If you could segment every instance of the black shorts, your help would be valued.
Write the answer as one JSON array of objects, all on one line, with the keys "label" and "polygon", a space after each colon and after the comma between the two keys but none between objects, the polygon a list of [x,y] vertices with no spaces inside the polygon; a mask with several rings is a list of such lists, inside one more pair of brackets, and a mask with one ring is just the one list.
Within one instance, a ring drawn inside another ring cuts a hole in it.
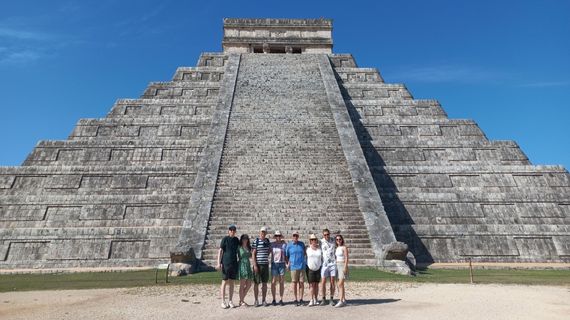
[{"label": "black shorts", "polygon": [[254,281],[256,284],[263,283],[267,283],[269,280],[269,265],[267,264],[258,264],[258,272],[254,274]]},{"label": "black shorts", "polygon": [[318,268],[320,269],[314,271],[309,269],[307,266],[306,269],[308,283],[316,283],[320,282],[321,278],[321,268]]},{"label": "black shorts", "polygon": [[222,265],[222,279],[225,280],[231,279],[232,280],[236,280],[237,278],[238,271],[238,267],[236,264],[232,264],[230,265]]}]

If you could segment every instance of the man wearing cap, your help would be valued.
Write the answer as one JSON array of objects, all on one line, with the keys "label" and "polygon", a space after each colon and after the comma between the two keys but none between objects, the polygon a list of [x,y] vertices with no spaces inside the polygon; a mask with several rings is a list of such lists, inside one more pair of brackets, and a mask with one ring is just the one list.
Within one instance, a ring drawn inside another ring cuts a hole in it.
[{"label": "man wearing cap", "polygon": [[272,280],[271,287],[272,296],[273,298],[272,303],[275,307],[277,305],[276,298],[276,284],[279,280],[279,292],[280,298],[279,305],[283,306],[284,282],[285,269],[286,267],[285,253],[287,245],[280,231],[276,230],[274,234],[275,241],[271,245],[272,264],[271,265]]},{"label": "man wearing cap", "polygon": [[[226,236],[222,239],[217,259],[218,264],[217,269],[222,271],[222,282],[220,292],[222,299],[222,308],[226,309],[235,307],[232,300],[233,298],[234,284],[233,280],[237,279],[238,267],[238,256],[239,240],[236,236],[236,226],[232,224],[228,228],[228,236]],[[225,288],[229,283],[229,302],[226,302],[225,295]]]},{"label": "man wearing cap", "polygon": [[292,241],[287,244],[285,257],[286,257],[287,268],[291,271],[292,289],[295,299],[294,303],[298,306],[303,304],[304,287],[306,258],[305,244],[301,241],[299,241],[299,232],[294,232]]},{"label": "man wearing cap", "polygon": [[262,305],[267,306],[266,300],[267,290],[267,283],[269,279],[269,258],[271,251],[271,245],[270,240],[266,237],[267,231],[267,227],[262,227],[260,230],[260,235],[252,244],[254,268],[254,285],[255,307],[260,306],[258,298],[259,288],[259,284],[262,284]]}]

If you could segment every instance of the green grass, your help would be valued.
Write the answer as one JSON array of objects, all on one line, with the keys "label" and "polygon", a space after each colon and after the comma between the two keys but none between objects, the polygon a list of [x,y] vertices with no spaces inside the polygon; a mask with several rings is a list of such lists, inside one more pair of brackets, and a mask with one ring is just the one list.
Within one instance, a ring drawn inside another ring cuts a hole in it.
[{"label": "green grass", "polygon": [[[144,271],[68,273],[46,274],[0,275],[0,292],[15,291],[46,290],[113,288],[119,288],[160,285],[185,284],[218,284],[220,280],[220,274],[216,272],[205,272],[183,277],[170,277],[168,284],[164,284],[164,270],[159,271],[159,284],[155,284],[155,270],[146,270]],[[540,285],[570,285],[570,270],[505,270],[474,270],[474,277],[475,283],[482,283]],[[416,277],[403,276],[376,270],[372,268],[355,268],[350,270],[349,281],[388,281],[426,283],[470,283],[469,270],[443,269],[428,269],[420,271]],[[288,273],[286,277],[289,282],[290,280]]]}]

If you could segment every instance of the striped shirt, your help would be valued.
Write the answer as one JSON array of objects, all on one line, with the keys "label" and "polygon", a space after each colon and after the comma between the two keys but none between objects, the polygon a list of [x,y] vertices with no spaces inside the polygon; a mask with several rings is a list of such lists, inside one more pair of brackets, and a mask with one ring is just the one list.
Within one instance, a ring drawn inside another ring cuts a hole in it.
[{"label": "striped shirt", "polygon": [[271,249],[271,245],[270,241],[267,237],[263,240],[259,238],[256,238],[254,242],[252,244],[252,249],[257,251],[256,252],[256,260],[257,264],[262,264],[266,265],[269,264],[269,254]]}]

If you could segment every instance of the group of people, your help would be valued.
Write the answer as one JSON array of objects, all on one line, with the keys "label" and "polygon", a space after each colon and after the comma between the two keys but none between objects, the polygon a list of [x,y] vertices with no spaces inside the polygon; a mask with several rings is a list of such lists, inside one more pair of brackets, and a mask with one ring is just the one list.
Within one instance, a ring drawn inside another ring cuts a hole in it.
[{"label": "group of people", "polygon": [[[222,281],[220,292],[222,299],[222,308],[227,309],[236,307],[233,303],[234,280],[240,280],[239,293],[239,306],[249,306],[244,300],[253,283],[255,306],[268,306],[267,299],[267,285],[271,276],[271,289],[272,299],[271,306],[283,305],[285,274],[286,270],[290,270],[294,299],[293,303],[297,306],[306,305],[310,306],[329,305],[336,307],[346,307],[345,282],[348,276],[348,249],[345,244],[343,236],[339,234],[335,236],[333,241],[329,229],[322,230],[323,238],[319,240],[315,234],[309,235],[309,246],[300,241],[298,232],[292,233],[292,240],[287,243],[278,229],[274,233],[274,242],[269,241],[266,227],[261,227],[259,237],[250,240],[248,235],[244,234],[238,239],[236,235],[237,227],[233,224],[228,227],[228,235],[223,238],[220,245],[217,262],[217,269],[222,272]],[[303,299],[305,278],[309,285],[310,297],[307,305]],[[338,279],[339,299],[335,304],[334,297],[337,279]],[[330,299],[326,301],[326,287],[327,281],[330,285]],[[226,300],[226,287],[229,287],[229,300]],[[279,301],[276,300],[277,286],[279,290]],[[261,304],[259,300],[259,288],[261,284]],[[319,291],[319,284],[322,299],[318,301]]]}]

